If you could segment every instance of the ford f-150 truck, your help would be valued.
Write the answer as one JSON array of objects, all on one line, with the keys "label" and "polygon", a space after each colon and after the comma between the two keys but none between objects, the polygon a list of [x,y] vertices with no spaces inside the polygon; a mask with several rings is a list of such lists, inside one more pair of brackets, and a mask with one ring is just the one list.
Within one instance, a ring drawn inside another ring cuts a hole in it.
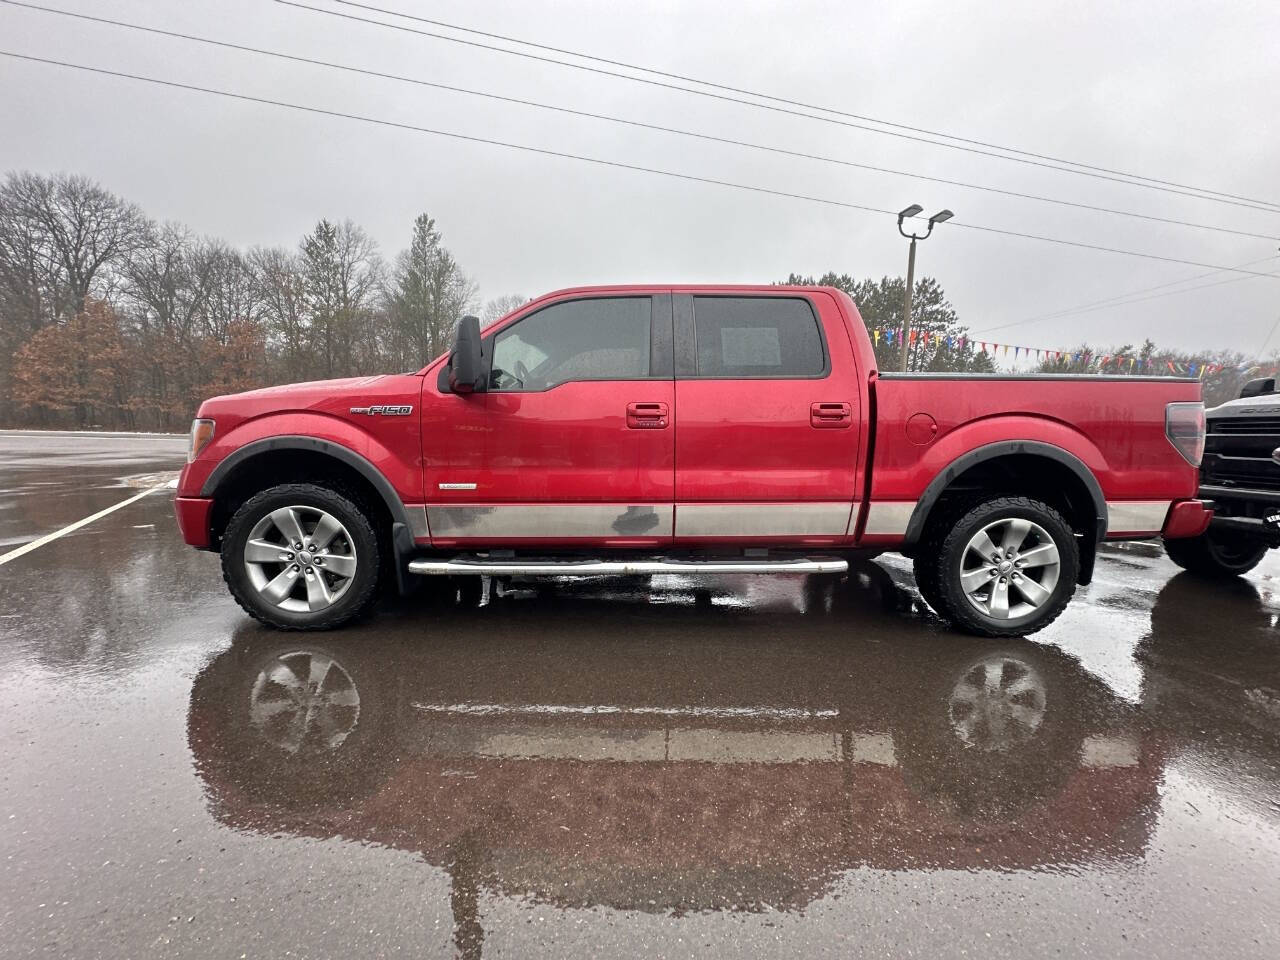
[{"label": "ford f-150 truck", "polygon": [[472,316],[459,321],[453,350],[414,373],[281,386],[210,399],[199,409],[175,506],[185,541],[221,553],[223,574],[235,599],[256,619],[286,630],[335,627],[368,610],[381,585],[407,590],[415,575],[463,578],[672,573],[842,573],[851,555],[897,551],[912,557],[920,593],[932,608],[962,630],[995,636],[1024,634],[1050,623],[1092,573],[1097,545],[1105,539],[1196,536],[1205,530],[1212,513],[1197,497],[1197,470],[1205,439],[1199,382],[1166,378],[882,373],[857,308],[835,288],[783,286],[617,286],[571,289],[545,295],[482,329]]}]

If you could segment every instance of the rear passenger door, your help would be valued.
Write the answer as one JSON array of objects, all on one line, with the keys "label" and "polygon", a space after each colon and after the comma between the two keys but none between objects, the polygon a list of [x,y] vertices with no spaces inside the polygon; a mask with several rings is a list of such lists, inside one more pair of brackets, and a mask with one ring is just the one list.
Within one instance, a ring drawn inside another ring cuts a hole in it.
[{"label": "rear passenger door", "polygon": [[673,296],[676,349],[675,486],[675,538],[686,543],[725,542],[835,544],[847,539],[856,491],[861,412],[852,346],[835,302],[827,294],[698,293]]}]

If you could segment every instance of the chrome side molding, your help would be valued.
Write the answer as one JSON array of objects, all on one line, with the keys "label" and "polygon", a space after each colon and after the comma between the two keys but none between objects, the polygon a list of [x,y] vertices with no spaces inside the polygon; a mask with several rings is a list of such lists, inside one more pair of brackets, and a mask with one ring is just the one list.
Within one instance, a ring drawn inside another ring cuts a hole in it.
[{"label": "chrome side molding", "polygon": [[408,564],[408,572],[421,575],[566,576],[685,574],[842,573],[848,571],[848,561],[836,558],[764,559],[760,560],[743,558],[719,560],[647,559],[627,560],[550,560],[522,561],[514,559],[462,559],[440,560],[416,559]]}]

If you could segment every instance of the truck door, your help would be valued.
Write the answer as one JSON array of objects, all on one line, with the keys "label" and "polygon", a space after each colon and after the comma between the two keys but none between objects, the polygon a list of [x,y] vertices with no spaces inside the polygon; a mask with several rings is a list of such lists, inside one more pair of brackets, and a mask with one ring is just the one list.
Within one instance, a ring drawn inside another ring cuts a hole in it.
[{"label": "truck door", "polygon": [[423,427],[428,523],[433,543],[445,545],[541,546],[649,546],[670,544],[673,530],[674,472],[674,397],[671,298],[669,293],[579,296],[536,306],[484,339],[490,369],[486,393],[444,398],[441,416]]},{"label": "truck door", "polygon": [[674,295],[677,379],[675,384],[676,540],[683,543],[835,544],[847,541],[855,499],[862,411],[851,343],[836,304],[828,294],[697,293]]}]

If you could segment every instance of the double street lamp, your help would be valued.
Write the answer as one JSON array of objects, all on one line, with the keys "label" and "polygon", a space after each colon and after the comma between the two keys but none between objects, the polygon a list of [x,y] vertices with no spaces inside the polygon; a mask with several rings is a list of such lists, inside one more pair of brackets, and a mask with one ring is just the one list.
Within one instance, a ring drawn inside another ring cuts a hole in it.
[{"label": "double street lamp", "polygon": [[916,203],[899,212],[897,222],[899,231],[902,236],[910,239],[908,267],[904,297],[904,303],[901,336],[901,371],[906,372],[908,365],[909,335],[911,319],[916,247],[917,240],[928,239],[935,225],[946,221],[954,216],[952,211],[944,209],[929,218],[926,231],[923,235],[909,234],[903,230],[904,220],[916,217],[924,208]]}]

